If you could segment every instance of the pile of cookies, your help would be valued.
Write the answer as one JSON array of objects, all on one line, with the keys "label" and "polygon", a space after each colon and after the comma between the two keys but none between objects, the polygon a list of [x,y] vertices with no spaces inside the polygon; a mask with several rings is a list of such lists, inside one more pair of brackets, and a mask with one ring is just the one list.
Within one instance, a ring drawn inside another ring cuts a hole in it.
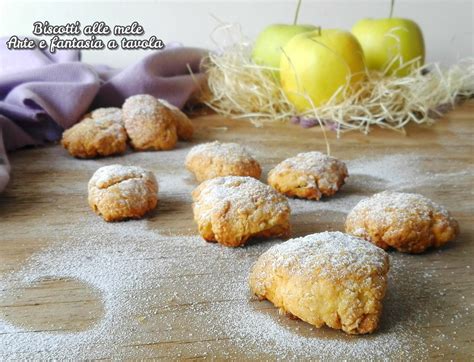
[{"label": "pile of cookies", "polygon": [[202,182],[193,193],[193,211],[200,233],[207,241],[218,242],[224,245],[235,247],[244,245],[247,240],[255,237],[288,236],[290,232],[290,209],[286,196],[319,200],[323,195],[328,196],[332,195],[344,184],[344,180],[348,176],[347,169],[343,162],[318,152],[305,153],[285,160],[269,172],[267,185],[259,181],[261,174],[261,167],[245,148],[235,143],[221,143],[216,141],[193,147],[187,156],[185,164],[188,169],[195,174],[197,180]]},{"label": "pile of cookies", "polygon": [[[389,258],[385,250],[392,248],[402,252],[420,253],[431,247],[438,247],[455,238],[459,231],[458,225],[445,208],[418,194],[384,191],[359,202],[347,216],[344,232],[323,232],[289,240],[272,247],[259,257],[250,274],[250,289],[261,299],[267,299],[284,312],[319,327],[325,325],[353,334],[371,333],[377,328],[382,309],[382,301],[386,292]],[[282,161],[268,173],[267,185],[259,180],[263,171],[258,161],[241,144],[215,142],[194,146],[186,156],[185,165],[200,183],[192,193],[194,218],[200,234],[205,240],[231,247],[243,246],[250,238],[287,237],[291,234],[289,196],[315,201],[334,195],[344,184],[349,174],[344,162],[319,152],[302,153]],[[144,96],[136,96],[126,100],[122,111],[123,125],[120,124],[118,110],[94,111],[75,127],[100,127],[103,142],[96,140],[87,144],[101,145],[101,156],[111,151],[112,145],[128,137],[134,149],[167,149],[176,139],[173,133],[184,138],[192,134],[192,127],[167,104]],[[89,181],[89,205],[108,222],[141,217],[156,207],[158,200],[158,184],[152,172],[133,166],[112,165],[99,168]],[[83,141],[71,146],[72,128],[63,143],[66,147],[83,150],[86,155],[93,154]]]},{"label": "pile of cookies", "polygon": [[[371,333],[377,328],[382,309],[382,301],[386,292],[389,263],[388,254],[383,250],[392,247],[402,252],[419,253],[432,246],[438,247],[453,239],[458,234],[458,224],[443,207],[420,195],[385,191],[358,203],[349,214],[346,221],[346,232],[322,232],[290,240],[272,247],[259,257],[250,274],[250,288],[257,297],[269,300],[283,312],[319,327],[326,325],[353,334]],[[314,200],[334,195],[344,183],[348,175],[347,167],[342,161],[318,152],[302,153],[282,161],[268,173],[268,186],[255,179],[261,176],[261,165],[240,145],[214,142],[193,147],[186,159],[186,167],[202,182],[193,193],[193,205],[194,217],[203,238],[209,241],[215,241],[227,246],[240,246],[253,237],[287,236],[290,232],[289,216],[290,209],[285,196]]]},{"label": "pile of cookies", "polygon": [[61,143],[72,156],[79,158],[92,158],[116,155],[126,152],[128,142],[133,149],[138,151],[151,150],[169,150],[174,148],[178,139],[187,141],[191,139],[193,134],[193,125],[191,121],[183,112],[166,101],[149,95],[136,95],[127,99],[121,108],[100,108],[88,114],[78,123],[64,132]]}]

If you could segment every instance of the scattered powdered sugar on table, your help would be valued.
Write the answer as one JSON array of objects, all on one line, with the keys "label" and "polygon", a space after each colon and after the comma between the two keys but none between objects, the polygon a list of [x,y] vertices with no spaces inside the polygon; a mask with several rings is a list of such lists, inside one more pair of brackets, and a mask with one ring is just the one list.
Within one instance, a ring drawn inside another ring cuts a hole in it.
[{"label": "scattered powdered sugar on table", "polygon": [[[149,243],[146,251],[140,251],[144,244],[137,243],[136,237],[130,239],[130,234],[141,234],[138,230],[134,231],[133,222],[123,227],[109,224],[99,225],[98,221],[88,228],[86,223],[82,229],[75,227],[71,238],[66,242],[57,241],[47,250],[33,256],[25,267],[19,271],[2,279],[0,289],[4,289],[12,285],[27,286],[44,277],[73,278],[87,283],[96,288],[102,293],[105,315],[92,330],[74,333],[31,332],[4,322],[0,323],[0,356],[11,358],[59,358],[101,358],[106,353],[116,354],[119,344],[130,331],[121,328],[125,317],[129,318],[141,305],[134,303],[135,297],[127,291],[146,288],[150,273],[166,272],[170,265],[164,261],[154,264],[148,262],[143,253],[152,258],[155,254]],[[131,255],[135,256],[133,260],[128,259]]]},{"label": "scattered powdered sugar on table", "polygon": [[[440,182],[444,182],[451,184],[456,176],[469,175],[474,175],[474,166],[467,169],[459,170],[459,164],[452,160],[453,171],[439,170],[443,172],[432,172],[438,167],[436,158],[432,156],[427,156],[411,154],[394,154],[377,157],[351,160],[347,163],[350,176],[356,176],[356,185],[362,189],[367,188],[373,191],[372,189],[385,189],[398,190],[428,186],[435,186]],[[428,163],[430,170],[427,170]]]},{"label": "scattered powdered sugar on table", "polygon": [[[256,245],[251,249],[230,249],[206,243],[196,237],[161,238],[156,233],[146,229],[145,223],[134,221],[122,225],[83,220],[95,231],[92,236],[85,226],[82,231],[74,230],[74,236],[66,243],[58,242],[50,248],[32,257],[23,269],[4,278],[0,284],[0,289],[28,284],[46,276],[78,279],[100,290],[106,315],[91,329],[83,332],[66,333],[31,331],[0,321],[0,357],[14,359],[32,359],[127,358],[153,356],[153,350],[146,349],[147,345],[176,341],[178,345],[173,352],[189,356],[207,354],[211,357],[214,348],[227,339],[232,341],[229,357],[252,346],[249,356],[299,358],[382,357],[388,355],[402,356],[410,352],[407,348],[417,339],[412,326],[398,323],[396,319],[389,321],[389,328],[372,336],[354,337],[325,330],[314,330],[305,323],[294,321],[293,326],[287,326],[273,310],[257,310],[254,301],[249,299],[248,276],[250,268],[258,256],[268,245]],[[216,346],[186,345],[179,347],[179,342],[193,335],[216,342]],[[185,313],[189,330],[172,332],[174,318]],[[146,334],[142,321],[152,318],[157,333]],[[416,341],[417,349],[425,348],[422,341]],[[299,335],[299,328],[306,331],[308,335]],[[204,257],[196,258],[195,253],[201,253]]]},{"label": "scattered powdered sugar on table", "polygon": [[[386,299],[385,308],[382,318],[382,325],[379,331],[372,335],[357,336],[344,334],[340,331],[332,330],[328,328],[317,329],[298,320],[292,321],[285,316],[281,316],[268,302],[258,302],[254,298],[249,299],[248,277],[253,261],[248,259],[241,274],[233,276],[230,283],[234,289],[226,295],[228,300],[232,297],[245,296],[242,300],[233,300],[217,303],[212,308],[209,325],[222,325],[227,335],[234,338],[241,351],[245,351],[246,355],[251,358],[265,358],[294,359],[298,360],[305,359],[340,360],[349,358],[361,360],[368,359],[396,359],[410,356],[415,348],[421,354],[425,354],[428,346],[417,334],[416,318],[407,322],[402,320],[401,315],[408,314],[414,309],[423,307],[419,305],[411,304],[416,296],[413,290],[416,284],[411,284],[413,280],[404,279],[404,272],[398,273],[399,269],[403,270],[403,264],[395,261],[395,276],[388,276],[392,285],[394,279],[398,284],[396,297],[389,293]],[[217,287],[208,292],[219,293]],[[399,283],[398,278],[403,278]],[[234,278],[239,279],[235,283]]]},{"label": "scattered powdered sugar on table", "polygon": [[432,157],[408,154],[397,154],[378,157],[346,161],[349,175],[344,186],[332,197],[323,197],[319,202],[295,199],[290,199],[290,205],[293,213],[305,213],[317,211],[333,211],[347,214],[357,203],[375,193],[387,190],[396,191],[412,191],[424,194],[435,189],[451,187],[456,177],[471,175],[474,179],[474,167],[459,170],[457,163],[453,162],[453,171],[434,172],[426,170],[422,165],[430,160],[434,162]]},{"label": "scattered powdered sugar on table", "polygon": [[[379,331],[372,335],[352,336],[328,328],[316,329],[305,323],[279,315],[277,309],[267,302],[258,302],[249,294],[248,275],[258,256],[281,240],[250,243],[246,248],[231,249],[202,241],[193,223],[190,227],[194,231],[192,236],[180,236],[184,229],[166,237],[166,218],[182,212],[191,217],[191,192],[195,187],[185,170],[172,175],[162,171],[169,164],[183,163],[187,150],[179,149],[173,153],[165,153],[158,166],[153,153],[129,154],[126,164],[138,164],[154,171],[160,184],[160,200],[157,213],[146,219],[119,223],[106,223],[89,211],[83,218],[63,227],[59,235],[69,235],[65,240],[53,235],[48,247],[33,254],[21,267],[0,279],[0,301],[4,294],[27,286],[44,277],[70,278],[82,281],[100,292],[105,313],[89,330],[65,333],[29,330],[26,326],[17,326],[0,318],[0,359],[72,359],[157,357],[166,358],[238,358],[244,355],[250,358],[275,359],[370,360],[409,359],[415,351],[418,356],[426,356],[428,350],[438,349],[441,344],[447,349],[456,349],[456,335],[445,333],[440,326],[431,340],[421,338],[421,330],[439,321],[461,327],[455,330],[462,334],[462,322],[471,314],[472,306],[460,303],[465,309],[445,308],[444,295],[457,292],[439,284],[440,265],[447,267],[454,256],[441,250],[425,255],[435,264],[424,263],[422,268],[412,266],[423,262],[419,256],[392,253],[388,289]],[[420,169],[420,157],[396,155],[367,160],[348,161],[349,181],[335,197],[320,201],[290,200],[293,217],[297,219],[307,216],[322,218],[331,211],[345,214],[362,198],[385,188],[395,190],[407,187],[446,186],[455,175],[465,171],[453,170],[443,174],[429,174]],[[81,164],[92,173],[97,168],[108,163],[103,160],[92,160]],[[38,164],[30,167],[54,167]]]}]

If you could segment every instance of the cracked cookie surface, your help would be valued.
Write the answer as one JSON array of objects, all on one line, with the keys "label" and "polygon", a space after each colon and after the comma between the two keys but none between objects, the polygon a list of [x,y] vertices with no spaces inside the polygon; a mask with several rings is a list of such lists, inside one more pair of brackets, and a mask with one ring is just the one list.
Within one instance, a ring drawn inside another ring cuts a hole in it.
[{"label": "cracked cookie surface", "polygon": [[277,193],[270,187],[251,177],[233,176],[225,176],[208,180],[199,185],[193,192],[193,207],[194,217],[201,235],[205,240],[220,243],[226,246],[235,247],[244,245],[249,238],[256,237],[288,236],[290,230],[290,224],[289,220],[290,210],[287,199],[282,195]]},{"label": "cracked cookie surface", "polygon": [[90,206],[94,212],[101,216],[107,221],[115,221],[133,218],[139,218],[156,207],[158,200],[158,184],[153,173],[142,168],[134,166],[125,166],[116,164],[102,167],[97,170],[89,181],[88,188],[88,201]]},{"label": "cracked cookie surface", "polygon": [[318,200],[323,196],[330,196],[336,193],[343,184],[348,176],[347,167],[342,161],[319,152],[314,151],[299,154],[283,161],[270,171],[268,177],[268,183],[278,191],[288,196],[314,200]]},{"label": "cracked cookie surface", "polygon": [[323,232],[292,239],[272,247],[260,256],[250,272],[250,289],[260,300],[267,299],[282,311],[290,316],[294,316],[319,328],[325,325],[335,329],[341,329],[348,334],[360,334],[371,333],[377,328],[382,310],[382,301],[386,291],[389,262],[388,253],[366,241],[340,232]]},{"label": "cracked cookie surface", "polygon": [[118,108],[100,108],[88,114],[78,123],[72,127],[64,131],[61,142],[63,146],[72,156],[80,158],[92,158],[102,156],[107,156],[124,153],[126,149],[128,137],[122,122],[121,110]]},{"label": "cracked cookie surface", "polygon": [[384,191],[361,201],[349,212],[345,225],[346,232],[365,239],[384,249],[394,248],[400,252],[415,253],[420,253],[431,247],[439,247],[454,239],[459,232],[459,227],[457,222],[444,207],[419,194]]},{"label": "cracked cookie surface", "polygon": [[221,176],[249,176],[258,179],[261,175],[261,168],[259,164],[249,152],[243,147],[236,143],[223,143],[216,141],[208,143],[200,144],[191,149],[186,158],[185,164],[187,169],[193,173],[199,182]]}]

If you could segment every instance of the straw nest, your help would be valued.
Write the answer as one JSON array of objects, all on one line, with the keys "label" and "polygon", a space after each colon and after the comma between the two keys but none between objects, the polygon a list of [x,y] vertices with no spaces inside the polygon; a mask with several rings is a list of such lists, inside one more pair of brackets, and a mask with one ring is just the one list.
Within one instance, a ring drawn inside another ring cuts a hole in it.
[{"label": "straw nest", "polygon": [[[351,130],[358,130],[368,134],[372,126],[377,126],[403,132],[406,125],[411,122],[419,124],[430,124],[461,100],[474,96],[474,62],[472,58],[464,59],[446,69],[435,63],[413,69],[409,75],[404,77],[390,76],[385,72],[367,71],[367,77],[356,92],[343,87],[337,91],[343,93],[342,101],[337,102],[335,96],[323,106],[315,107],[303,113],[298,113],[294,106],[290,103],[272,72],[273,69],[255,64],[251,59],[252,42],[241,37],[238,25],[223,24],[215,31],[227,34],[225,39],[228,44],[216,40],[214,32],[212,38],[219,47],[219,51],[210,54],[203,64],[208,74],[209,91],[202,101],[218,113],[236,119],[247,119],[258,127],[267,122],[276,122],[291,121],[305,127],[320,125],[340,133]],[[392,61],[397,64],[399,58]],[[406,62],[403,67],[410,66]]]}]

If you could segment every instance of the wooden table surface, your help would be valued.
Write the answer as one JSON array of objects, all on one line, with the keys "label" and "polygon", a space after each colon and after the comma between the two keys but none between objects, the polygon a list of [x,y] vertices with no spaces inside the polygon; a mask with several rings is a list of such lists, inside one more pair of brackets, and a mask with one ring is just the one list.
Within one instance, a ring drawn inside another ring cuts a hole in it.
[{"label": "wooden table surface", "polygon": [[[320,128],[303,129],[293,125],[278,124],[257,128],[246,122],[228,120],[212,114],[195,118],[196,136],[192,143],[180,143],[178,149],[167,152],[128,153],[124,156],[93,160],[75,160],[57,145],[11,153],[12,181],[0,198],[0,359],[45,358],[126,358],[149,357],[169,359],[333,359],[352,358],[357,359],[474,360],[474,263],[473,152],[474,102],[468,101],[431,127],[409,125],[406,136],[386,130],[374,129],[369,136],[350,132],[338,139],[330,132],[331,154],[347,161],[351,178],[335,198],[317,202],[291,200],[293,236],[328,230],[343,230],[344,216],[360,198],[385,189],[419,192],[446,206],[460,223],[461,234],[457,240],[444,248],[419,255],[403,255],[392,251],[389,287],[379,331],[369,336],[351,336],[327,328],[315,329],[305,323],[282,317],[270,303],[257,301],[250,295],[246,282],[251,265],[262,252],[279,241],[256,241],[243,248],[231,249],[201,241],[192,219],[190,192],[197,184],[183,167],[184,157],[192,145],[211,140],[236,141],[249,147],[263,166],[265,175],[278,161],[302,151],[326,149]],[[160,183],[160,206],[143,220],[108,224],[91,212],[87,204],[87,182],[97,167],[114,163],[135,164],[154,170]]]}]

